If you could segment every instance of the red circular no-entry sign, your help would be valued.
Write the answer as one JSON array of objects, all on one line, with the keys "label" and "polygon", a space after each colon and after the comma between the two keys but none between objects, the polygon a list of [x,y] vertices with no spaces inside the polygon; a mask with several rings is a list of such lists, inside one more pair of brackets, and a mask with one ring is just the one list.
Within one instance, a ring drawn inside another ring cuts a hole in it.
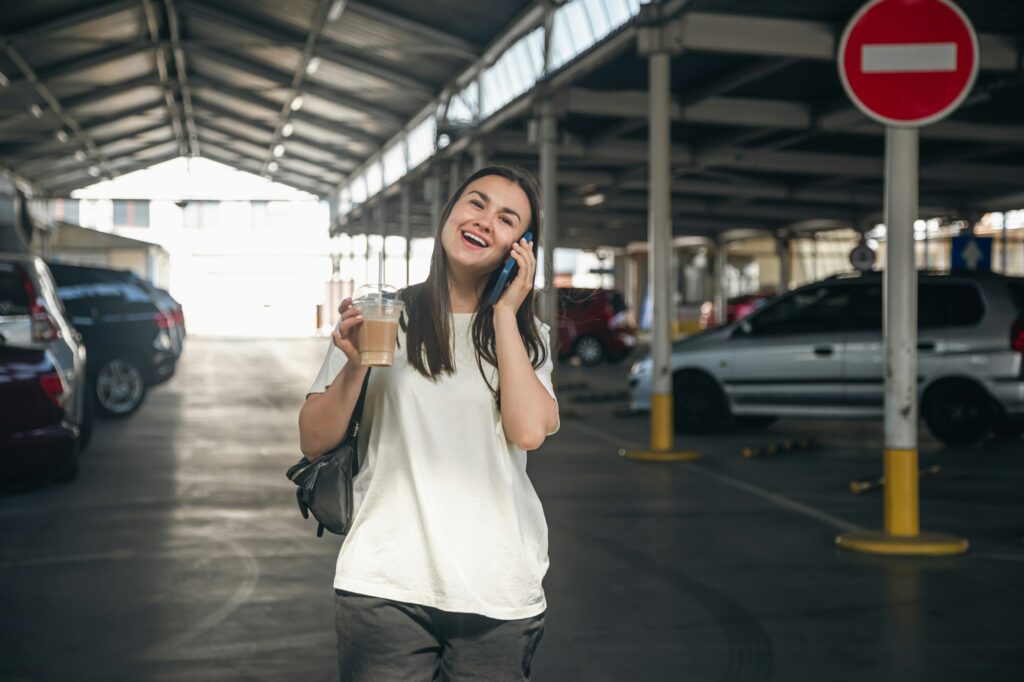
[{"label": "red circular no-entry sign", "polygon": [[922,126],[939,120],[953,111],[964,99],[973,85],[979,67],[979,48],[976,34],[967,16],[951,0],[871,0],[860,9],[847,26],[841,39],[837,61],[843,86],[857,107],[870,117],[886,125],[899,126]]}]

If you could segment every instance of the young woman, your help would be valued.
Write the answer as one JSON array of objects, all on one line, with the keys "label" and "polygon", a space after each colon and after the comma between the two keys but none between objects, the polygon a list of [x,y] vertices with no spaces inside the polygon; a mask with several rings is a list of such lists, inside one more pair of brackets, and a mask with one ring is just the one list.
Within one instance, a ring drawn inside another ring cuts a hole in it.
[{"label": "young woman", "polygon": [[[551,382],[552,365],[548,328],[534,316],[535,246],[522,238],[528,230],[537,238],[541,230],[536,181],[524,170],[493,165],[477,171],[465,181],[443,209],[427,281],[400,292],[406,305],[393,366],[371,371],[359,437],[361,468],[354,481],[354,523],[339,552],[334,583],[340,679],[344,681],[413,680],[529,680],[531,660],[543,633],[546,602],[541,582],[548,568],[547,527],[542,506],[526,472],[527,451],[536,449],[559,428],[558,408]],[[325,360],[299,416],[302,452],[312,460],[338,443],[346,431],[367,370],[361,363],[355,330],[362,321],[359,309],[346,299]],[[492,307],[486,302],[498,273],[511,254],[518,264],[518,274]]]}]

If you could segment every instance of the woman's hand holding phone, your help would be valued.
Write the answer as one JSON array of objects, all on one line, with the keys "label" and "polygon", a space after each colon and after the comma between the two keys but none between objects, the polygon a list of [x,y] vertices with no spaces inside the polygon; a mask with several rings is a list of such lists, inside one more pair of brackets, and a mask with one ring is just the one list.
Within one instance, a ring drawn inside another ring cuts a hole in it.
[{"label": "woman's hand holding phone", "polygon": [[533,288],[535,279],[536,259],[533,252],[532,243],[526,236],[512,245],[511,257],[516,262],[518,269],[513,279],[494,305],[496,315],[500,309],[508,309],[515,315]]},{"label": "woman's hand holding phone", "polygon": [[363,321],[361,309],[355,307],[351,298],[345,298],[338,309],[341,314],[341,319],[332,332],[332,338],[334,345],[342,351],[347,357],[349,364],[356,366],[361,366],[361,359],[358,341],[357,328]]}]

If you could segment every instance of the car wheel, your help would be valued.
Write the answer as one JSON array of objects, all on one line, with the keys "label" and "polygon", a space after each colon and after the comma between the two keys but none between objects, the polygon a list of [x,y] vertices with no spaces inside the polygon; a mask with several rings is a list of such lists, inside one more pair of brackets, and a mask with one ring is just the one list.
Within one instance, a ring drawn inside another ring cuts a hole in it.
[{"label": "car wheel", "polygon": [[146,390],[142,370],[138,362],[127,356],[119,356],[106,359],[101,364],[96,374],[93,386],[96,409],[106,417],[125,417],[135,412],[143,402]]},{"label": "car wheel", "polygon": [[739,426],[750,429],[758,429],[765,428],[776,422],[778,418],[771,416],[737,416],[733,418]]},{"label": "car wheel", "polygon": [[585,336],[578,339],[574,346],[575,353],[580,359],[583,365],[588,366],[595,366],[604,361],[605,355],[603,344],[596,337],[590,336]]},{"label": "car wheel", "polygon": [[713,432],[722,426],[729,417],[729,410],[725,396],[715,381],[705,374],[698,372],[680,372],[673,377],[673,401],[675,429],[677,433],[702,435]]},{"label": "car wheel", "polygon": [[971,382],[963,381],[949,381],[933,388],[926,395],[923,408],[924,417],[929,429],[935,437],[949,445],[958,446],[970,445],[981,441],[992,429],[994,417],[991,400],[984,390]]}]

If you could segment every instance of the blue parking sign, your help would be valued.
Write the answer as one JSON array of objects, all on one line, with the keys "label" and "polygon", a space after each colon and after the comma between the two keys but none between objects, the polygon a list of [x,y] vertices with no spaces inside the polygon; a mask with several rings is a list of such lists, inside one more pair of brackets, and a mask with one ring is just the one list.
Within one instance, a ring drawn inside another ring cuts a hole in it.
[{"label": "blue parking sign", "polygon": [[985,271],[990,271],[992,266],[992,260],[993,238],[980,238],[973,235],[966,235],[952,238],[952,269],[956,270]]}]

